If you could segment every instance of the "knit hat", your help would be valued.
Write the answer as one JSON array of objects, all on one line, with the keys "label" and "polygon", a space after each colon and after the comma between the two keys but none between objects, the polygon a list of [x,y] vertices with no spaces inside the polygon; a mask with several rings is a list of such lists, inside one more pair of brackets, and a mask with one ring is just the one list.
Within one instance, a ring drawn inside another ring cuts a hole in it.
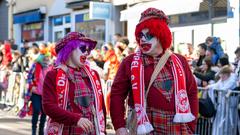
[{"label": "knit hat", "polygon": [[58,54],[63,47],[65,47],[66,44],[71,41],[78,40],[83,42],[87,44],[86,45],[90,47],[91,48],[95,48],[95,47],[97,43],[98,42],[87,37],[83,34],[79,32],[71,32],[69,33],[63,38],[56,43],[56,45],[55,50],[57,54]]},{"label": "knit hat", "polygon": [[148,9],[141,13],[141,17],[138,24],[137,24],[135,32],[136,40],[138,43],[139,45],[140,38],[140,34],[143,29],[149,29],[149,33],[154,36],[158,38],[161,44],[163,49],[165,50],[170,47],[172,40],[172,38],[170,30],[168,26],[169,22],[169,20],[167,16],[165,15],[163,11],[155,8],[148,8]]},{"label": "knit hat", "polygon": [[166,21],[167,25],[169,23],[169,19],[168,18],[162,10],[159,10],[155,8],[148,8],[148,9],[141,13],[141,17],[139,21],[139,23],[140,23],[148,19],[155,18],[156,18]]}]

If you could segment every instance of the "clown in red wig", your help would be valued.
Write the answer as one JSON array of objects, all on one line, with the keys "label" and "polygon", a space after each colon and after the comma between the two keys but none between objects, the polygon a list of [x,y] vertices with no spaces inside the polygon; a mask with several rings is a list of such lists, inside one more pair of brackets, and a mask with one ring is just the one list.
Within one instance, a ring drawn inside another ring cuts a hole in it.
[{"label": "clown in red wig", "polygon": [[[194,134],[198,111],[197,89],[195,80],[186,60],[183,56],[171,52],[169,48],[171,47],[172,37],[168,24],[169,20],[163,11],[153,8],[149,8],[141,14],[141,18],[135,29],[135,34],[136,40],[139,46],[139,50],[134,54],[127,57],[122,61],[112,86],[111,90],[110,111],[113,124],[117,135],[138,134]],[[127,123],[124,118],[125,116],[125,109],[124,102],[128,95],[129,113]]]}]

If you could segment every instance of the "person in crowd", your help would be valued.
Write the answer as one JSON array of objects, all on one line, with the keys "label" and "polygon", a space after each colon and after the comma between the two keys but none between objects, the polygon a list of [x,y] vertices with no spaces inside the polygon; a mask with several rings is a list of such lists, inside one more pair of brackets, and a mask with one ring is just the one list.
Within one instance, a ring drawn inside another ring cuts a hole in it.
[{"label": "person in crowd", "polygon": [[129,55],[134,54],[137,47],[138,46],[136,41],[128,45],[127,50],[127,54]]},{"label": "person in crowd", "polygon": [[113,44],[116,45],[117,41],[123,36],[119,33],[115,33],[113,37]]},{"label": "person in crowd", "polygon": [[206,56],[211,57],[211,61],[214,66],[216,66],[218,63],[219,58],[218,57],[216,54],[216,50],[214,48],[208,47],[207,46]]},{"label": "person in crowd", "polygon": [[[9,77],[11,74],[11,64],[10,63],[6,66],[5,73],[0,75],[2,76],[0,77],[3,77],[2,81],[0,83],[0,101],[3,101],[4,105],[6,101],[6,96],[9,83]],[[3,95],[2,94],[4,94],[4,98]]]},{"label": "person in crowd", "polygon": [[[234,60],[234,64],[233,62],[235,72],[237,69],[238,71],[238,67],[240,67],[240,47],[237,47],[237,48],[234,53],[235,53],[236,58],[235,56]],[[237,73],[237,72],[236,71],[236,73]]]},{"label": "person in crowd", "polygon": [[28,55],[29,51],[28,53],[29,49],[30,51],[29,42],[26,40],[23,41],[23,46],[20,48],[21,58],[22,63],[22,67],[24,71],[29,70],[29,66],[31,66],[31,63],[29,63],[29,59]]},{"label": "person in crowd", "polygon": [[219,78],[218,82],[215,83],[207,86],[207,89],[211,89],[224,90],[229,90],[229,89],[231,90],[235,88],[236,86],[236,78],[234,74],[232,74],[232,68],[227,65],[226,65],[222,67],[219,73],[220,79]]},{"label": "person in crowd", "polygon": [[3,71],[4,69],[4,65],[2,64],[4,55],[3,54],[1,50],[0,51],[0,71]]},{"label": "person in crowd", "polygon": [[235,59],[234,64],[233,62],[234,68],[234,72],[237,76],[237,87],[234,89],[239,90],[240,90],[240,47],[239,47],[234,51],[236,52],[234,52],[236,56]]},{"label": "person in crowd", "polygon": [[105,118],[106,114],[102,90],[101,91],[101,86],[100,79],[97,72],[93,70],[87,65],[86,58],[95,47],[97,42],[78,32],[70,32],[62,39],[57,43],[55,48],[57,55],[56,63],[56,67],[49,71],[46,76],[44,81],[43,90],[43,105],[44,111],[49,117],[46,129],[46,135],[72,135],[76,134],[87,135],[93,135],[97,134],[102,135],[106,134],[105,125],[106,120]]},{"label": "person in crowd", "polygon": [[3,59],[1,65],[2,63],[3,68],[7,68],[5,67],[12,62],[12,59],[11,46],[8,42],[6,42],[3,47],[2,50],[3,55]]},{"label": "person in crowd", "polygon": [[127,53],[127,49],[129,42],[129,40],[125,37],[123,37],[119,39],[116,44],[115,48],[115,52],[118,58],[118,61],[121,62],[128,54]]},{"label": "person in crowd", "polygon": [[43,111],[42,106],[42,100],[43,84],[44,78],[48,70],[50,63],[49,64],[50,53],[46,52],[45,54],[40,54],[31,67],[28,73],[27,81],[28,83],[29,90],[28,92],[32,93],[26,95],[31,95],[30,99],[32,102],[32,107],[33,111],[32,118],[32,135],[36,135],[37,129],[37,124],[39,119],[39,115],[42,115],[40,116],[39,131],[39,135],[44,135],[44,127],[46,119],[46,115]]},{"label": "person in crowd", "polygon": [[110,110],[110,98],[111,90],[111,86],[116,74],[119,67],[120,63],[118,60],[117,56],[114,51],[113,46],[111,43],[109,43],[105,46],[108,48],[103,58],[104,62],[105,62],[103,70],[104,74],[104,80],[105,80],[107,84],[106,89],[107,90],[106,97],[106,111],[108,116],[109,116]]},{"label": "person in crowd", "polygon": [[208,47],[214,50],[215,50],[215,52],[213,56],[212,55],[213,59],[216,59],[216,61],[224,55],[224,53],[223,49],[221,45],[221,39],[218,37],[207,37],[206,40],[206,42],[205,42]]},{"label": "person in crowd", "polygon": [[14,106],[15,104],[14,111],[17,112],[19,111],[19,103],[18,105],[19,101],[18,103],[20,96],[21,93],[20,92],[21,75],[17,73],[15,77],[15,81],[13,87],[13,96],[14,94],[13,100]]},{"label": "person in crowd", "polygon": [[219,65],[221,67],[225,66],[226,65],[230,66],[229,58],[226,54],[225,56],[222,56],[219,60],[218,66]]},{"label": "person in crowd", "polygon": [[55,49],[55,43],[50,44],[48,45],[48,49],[51,54],[51,63],[53,63],[54,64],[56,60],[57,55]]},{"label": "person in crowd", "polygon": [[26,55],[28,50],[29,50],[30,46],[29,48],[29,44],[28,40],[24,40],[23,43],[23,45],[20,49],[21,54],[24,56]]},{"label": "person in crowd", "polygon": [[[140,48],[136,53],[125,58],[122,62],[116,75],[111,89],[110,112],[113,124],[116,131],[116,135],[141,134],[194,134],[198,112],[197,86],[194,77],[186,60],[183,56],[173,53],[169,50],[172,40],[172,36],[168,24],[168,18],[162,11],[154,8],[149,8],[141,14],[141,18],[136,27],[135,36]],[[129,125],[134,127],[134,133],[128,133],[128,129],[126,128],[125,115],[125,100],[129,95],[129,105],[135,117],[128,117],[136,120],[136,126],[130,121]]]},{"label": "person in crowd", "polygon": [[120,63],[119,62],[117,58],[117,56],[114,51],[113,46],[111,43],[108,43],[106,47],[108,48],[103,58],[104,63],[105,61],[104,68],[104,72],[105,76],[104,78],[105,82],[107,80],[113,80],[118,69]]},{"label": "person in crowd", "polygon": [[88,62],[90,67],[94,70],[98,72],[100,78],[103,79],[104,77],[103,69],[97,65],[97,62],[96,64],[94,57],[95,57],[94,54],[95,56],[97,52],[95,51],[97,50],[92,50],[90,54],[87,58],[87,62]]},{"label": "person in crowd", "polygon": [[198,86],[204,87],[208,85],[209,83],[213,83],[214,81],[216,72],[212,70],[212,68],[211,57],[205,57],[204,61],[203,62],[200,70],[196,69],[195,69],[193,73],[197,79],[197,82]]},{"label": "person in crowd", "polygon": [[39,56],[40,52],[40,49],[37,43],[33,43],[31,47],[29,48],[27,53],[29,53],[25,56],[28,58],[29,65],[32,65]]},{"label": "person in crowd", "polygon": [[185,56],[189,64],[192,65],[192,62],[195,57],[194,54],[195,56],[194,52],[194,48],[192,44],[190,43],[185,44],[187,45],[187,52]]},{"label": "person in crowd", "polygon": [[96,50],[96,54],[94,56],[94,60],[99,67],[103,69],[104,65],[103,56],[101,53],[100,49],[94,49]]},{"label": "person in crowd", "polygon": [[227,55],[222,56],[219,60],[217,65],[219,65],[216,67],[219,67],[214,69],[216,69],[215,72],[216,72],[215,76],[215,80],[218,81],[220,78],[219,74],[221,69],[225,66],[229,66],[232,70],[233,72],[233,68],[229,61],[229,59]]},{"label": "person in crowd", "polygon": [[11,63],[12,67],[12,71],[15,72],[22,72],[22,65],[21,61],[22,63],[21,59],[21,55],[19,51],[15,50],[13,53],[13,58]]},{"label": "person in crowd", "polygon": [[202,64],[205,57],[206,57],[207,45],[204,43],[202,43],[198,45],[199,57],[197,60],[196,65],[195,69],[196,68],[202,67],[201,66]]},{"label": "person in crowd", "polygon": [[39,45],[40,53],[44,53],[49,52],[48,44],[46,43],[42,43]]},{"label": "person in crowd", "polygon": [[14,39],[10,39],[9,42],[11,45],[11,49],[14,51],[18,50],[18,45],[16,44]]}]

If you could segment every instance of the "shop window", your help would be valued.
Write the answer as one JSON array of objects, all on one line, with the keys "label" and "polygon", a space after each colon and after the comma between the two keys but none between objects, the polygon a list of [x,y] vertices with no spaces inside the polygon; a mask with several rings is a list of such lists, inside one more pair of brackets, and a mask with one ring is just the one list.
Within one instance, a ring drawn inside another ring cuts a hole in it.
[{"label": "shop window", "polygon": [[104,43],[105,39],[105,21],[103,20],[93,20],[91,21],[77,22],[76,25],[76,31],[84,33],[87,36],[96,40],[97,42],[98,40],[98,46],[102,45]]},{"label": "shop window", "polygon": [[65,16],[65,23],[71,23],[71,19],[70,15],[66,15],[68,16]]},{"label": "shop window", "polygon": [[66,36],[70,31],[71,33],[71,28],[65,28],[65,32],[64,32]]},{"label": "shop window", "polygon": [[62,38],[63,37],[62,32],[63,31],[56,31],[54,34],[54,41],[56,42]]},{"label": "shop window", "polygon": [[61,16],[62,17],[57,17],[53,19],[54,26],[64,25],[63,24],[63,17]]},{"label": "shop window", "polygon": [[34,41],[40,41],[44,40],[44,33],[43,22],[39,22],[39,23],[26,24],[22,25],[22,41],[26,40],[29,41],[33,42]]},{"label": "shop window", "polygon": [[183,14],[176,15],[173,15],[169,16],[171,26],[172,25],[185,24],[194,23],[201,22],[209,20],[209,16],[208,11],[204,11],[200,12],[196,12]]}]

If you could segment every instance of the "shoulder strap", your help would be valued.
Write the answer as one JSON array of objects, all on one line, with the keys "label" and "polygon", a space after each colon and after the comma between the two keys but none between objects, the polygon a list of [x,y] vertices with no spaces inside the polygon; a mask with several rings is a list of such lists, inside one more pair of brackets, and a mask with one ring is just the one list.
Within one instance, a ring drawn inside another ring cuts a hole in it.
[{"label": "shoulder strap", "polygon": [[162,57],[160,59],[152,74],[151,79],[148,86],[146,93],[146,98],[147,98],[149,91],[150,88],[153,82],[157,76],[158,74],[164,66],[166,63],[169,57],[171,56],[172,52],[168,50],[166,50]]}]

